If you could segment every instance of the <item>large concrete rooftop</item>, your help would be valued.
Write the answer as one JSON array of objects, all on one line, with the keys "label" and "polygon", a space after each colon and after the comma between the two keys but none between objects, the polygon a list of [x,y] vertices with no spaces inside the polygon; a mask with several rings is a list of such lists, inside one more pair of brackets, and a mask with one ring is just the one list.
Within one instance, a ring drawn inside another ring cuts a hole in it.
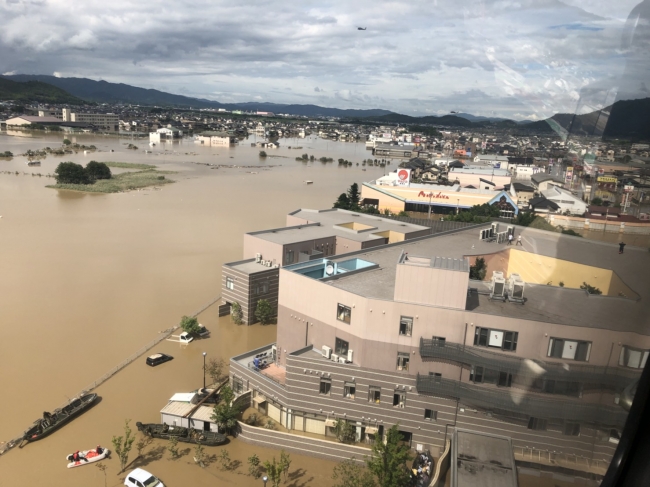
[{"label": "large concrete rooftop", "polygon": [[[588,295],[585,291],[545,285],[526,284],[524,305],[489,300],[487,296],[475,293],[468,295],[466,310],[470,312],[505,316],[544,322],[635,332],[650,335],[650,254],[647,249],[627,246],[624,254],[619,255],[617,245],[545,231],[515,226],[515,233],[522,236],[523,247],[479,241],[479,228],[432,236],[416,240],[338,256],[331,260],[338,261],[349,259],[351,255],[378,264],[378,268],[347,276],[343,275],[326,283],[359,295],[382,300],[394,300],[396,269],[403,251],[415,256],[442,257],[461,259],[465,256],[488,256],[509,248],[593,267],[613,270],[621,280],[638,295],[638,299],[610,296]],[[484,289],[484,285],[477,281],[470,281],[470,288]]]},{"label": "large concrete rooftop", "polygon": [[454,435],[453,441],[452,472],[452,487],[517,487],[517,476],[510,438],[489,435],[471,431],[457,430]]}]

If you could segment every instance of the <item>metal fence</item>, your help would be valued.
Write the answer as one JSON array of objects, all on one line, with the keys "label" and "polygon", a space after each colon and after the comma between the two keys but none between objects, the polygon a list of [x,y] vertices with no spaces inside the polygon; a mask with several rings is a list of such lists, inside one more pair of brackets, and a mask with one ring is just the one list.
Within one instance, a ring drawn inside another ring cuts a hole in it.
[{"label": "metal fence", "polygon": [[632,382],[640,378],[641,370],[636,371],[617,367],[578,365],[572,365],[568,367],[564,364],[548,362],[540,364],[541,370],[533,365],[536,370],[526,366],[523,359],[514,355],[510,352],[497,353],[471,346],[447,342],[443,344],[436,340],[420,338],[420,354],[423,359],[445,360],[459,363],[469,366],[481,366],[499,372],[504,372],[513,376],[513,384],[519,380],[529,385],[537,379],[571,382],[580,382],[585,388],[596,389],[608,389],[620,392]]},{"label": "metal fence", "polygon": [[416,385],[418,393],[423,394],[456,399],[465,405],[491,411],[506,416],[513,415],[524,415],[537,418],[566,420],[575,422],[614,426],[622,428],[627,417],[627,413],[620,407],[605,406],[597,403],[586,403],[578,400],[542,399],[537,394],[507,392],[488,387],[470,384],[434,376],[424,376],[417,374]]},{"label": "metal fence", "polygon": [[[134,353],[103,375],[85,387],[77,394],[73,398],[79,397],[90,392],[109,379],[162,341],[166,339],[181,326],[177,324],[169,328],[160,332],[159,336],[154,339],[139,349]],[[0,443],[0,455],[5,453],[22,442],[23,434],[8,441]],[[218,296],[191,314],[190,316],[195,317],[207,309],[222,297]],[[66,403],[56,409],[64,408],[68,403]]]},{"label": "metal fence", "polygon": [[423,226],[431,228],[433,234],[454,230],[462,229],[478,225],[477,223],[473,223],[450,221],[445,221],[426,219],[395,216],[387,216],[381,215],[382,217],[406,223]]}]

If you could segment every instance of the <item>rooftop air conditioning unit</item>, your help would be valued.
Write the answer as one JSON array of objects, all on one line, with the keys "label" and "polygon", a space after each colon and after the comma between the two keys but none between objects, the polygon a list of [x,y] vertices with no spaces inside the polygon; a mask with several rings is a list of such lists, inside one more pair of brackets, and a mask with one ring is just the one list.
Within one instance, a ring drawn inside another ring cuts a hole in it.
[{"label": "rooftop air conditioning unit", "polygon": [[345,364],[346,362],[346,357],[342,356],[340,356],[338,360],[339,363],[341,363]]},{"label": "rooftop air conditioning unit", "polygon": [[331,276],[335,274],[336,270],[336,265],[334,262],[330,261],[326,261],[325,268],[325,273],[327,276]]},{"label": "rooftop air conditioning unit", "polygon": [[330,347],[323,345],[322,348],[322,354],[326,359],[330,359],[332,353],[332,349]]},{"label": "rooftop air conditioning unit", "polygon": [[261,260],[262,255],[260,253],[256,253],[255,258],[255,262],[259,263]]},{"label": "rooftop air conditioning unit", "polygon": [[351,363],[353,362],[353,350],[348,350],[347,357],[347,361]]},{"label": "rooftop air conditioning unit", "polygon": [[330,357],[332,361],[337,362],[339,361],[339,355],[332,353]]},{"label": "rooftop air conditioning unit", "polygon": [[524,292],[525,284],[523,280],[519,279],[512,279],[512,275],[509,282],[508,291],[508,297],[509,301],[515,302],[523,304],[524,302]]},{"label": "rooftop air conditioning unit", "polygon": [[272,261],[268,260],[266,262],[266,266],[268,267],[272,267]]},{"label": "rooftop air conditioning unit", "polygon": [[493,277],[492,279],[491,288],[490,299],[494,299],[505,300],[506,290],[506,281],[501,277]]},{"label": "rooftop air conditioning unit", "polygon": [[262,265],[266,265],[266,261],[265,260],[261,260],[258,262]]},{"label": "rooftop air conditioning unit", "polygon": [[504,277],[504,276],[503,272],[499,271],[493,271],[492,274],[492,279],[499,278],[503,279]]}]

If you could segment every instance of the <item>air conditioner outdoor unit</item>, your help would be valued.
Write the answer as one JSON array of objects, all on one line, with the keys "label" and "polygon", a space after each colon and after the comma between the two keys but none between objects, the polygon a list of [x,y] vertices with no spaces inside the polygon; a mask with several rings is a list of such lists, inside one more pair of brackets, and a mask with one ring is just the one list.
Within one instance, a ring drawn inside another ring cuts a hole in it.
[{"label": "air conditioner outdoor unit", "polygon": [[255,262],[259,263],[261,260],[262,255],[260,253],[256,253],[255,260]]},{"label": "air conditioner outdoor unit", "polygon": [[266,262],[266,266],[268,267],[272,267],[272,261],[268,260]]},{"label": "air conditioner outdoor unit", "polygon": [[276,345],[273,345],[271,349],[273,359],[275,362],[275,360],[277,356],[277,349]]},{"label": "air conditioner outdoor unit", "polygon": [[493,277],[491,287],[490,299],[497,299],[504,300],[506,292],[506,282],[504,278],[498,277]]},{"label": "air conditioner outdoor unit", "polygon": [[509,281],[508,292],[508,299],[513,302],[524,303],[524,292],[525,284],[523,280],[519,279],[514,280],[511,275],[511,280]]},{"label": "air conditioner outdoor unit", "polygon": [[332,349],[330,347],[323,345],[322,348],[322,354],[324,358],[330,359],[331,353],[332,353]]},{"label": "air conditioner outdoor unit", "polygon": [[347,357],[347,361],[351,363],[353,362],[353,350],[348,350]]},{"label": "air conditioner outdoor unit", "polygon": [[346,357],[345,357],[342,356],[338,358],[338,362],[341,363],[345,364],[346,362]]},{"label": "air conditioner outdoor unit", "polygon": [[266,261],[265,260],[261,260],[258,262],[262,265],[265,265]]},{"label": "air conditioner outdoor unit", "polygon": [[330,357],[332,361],[337,362],[339,361],[339,355],[332,353]]}]

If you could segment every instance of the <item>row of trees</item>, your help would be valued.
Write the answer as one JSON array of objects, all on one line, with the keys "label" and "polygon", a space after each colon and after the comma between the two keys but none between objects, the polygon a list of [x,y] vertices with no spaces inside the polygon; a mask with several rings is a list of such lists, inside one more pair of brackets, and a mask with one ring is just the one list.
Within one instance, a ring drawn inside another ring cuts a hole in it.
[{"label": "row of trees", "polygon": [[[266,325],[272,323],[275,317],[275,311],[269,301],[265,299],[260,299],[257,303],[255,311],[255,316],[262,325]],[[243,324],[243,311],[240,304],[237,302],[233,302],[231,306],[231,318],[234,323],[239,325]]]},{"label": "row of trees", "polygon": [[55,170],[55,177],[58,184],[94,184],[96,180],[107,179],[111,179],[112,175],[110,169],[105,163],[94,161],[90,161],[85,168],[82,165],[71,162],[63,162],[59,164]]},{"label": "row of trees", "polygon": [[[371,214],[380,214],[379,210],[374,206],[370,205],[361,205],[361,201],[358,184],[354,182],[346,192],[341,194],[333,205],[333,208],[335,208],[364,213]],[[386,208],[382,214],[386,216],[393,216],[395,214]],[[402,211],[395,215],[409,217],[408,212]]]}]

